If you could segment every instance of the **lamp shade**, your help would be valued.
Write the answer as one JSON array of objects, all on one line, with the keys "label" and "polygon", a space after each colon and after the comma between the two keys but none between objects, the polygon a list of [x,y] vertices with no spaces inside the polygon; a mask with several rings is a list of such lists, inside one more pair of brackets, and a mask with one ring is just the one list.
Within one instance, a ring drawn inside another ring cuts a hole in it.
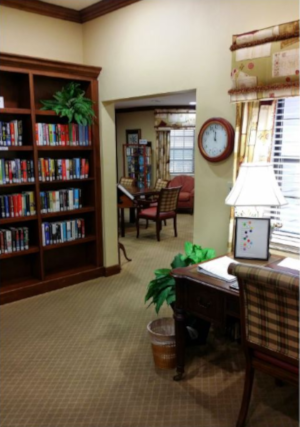
[{"label": "lamp shade", "polygon": [[274,172],[272,163],[245,163],[241,165],[238,177],[231,191],[224,202],[228,205],[235,206],[280,206],[288,204],[285,199],[278,185]]}]

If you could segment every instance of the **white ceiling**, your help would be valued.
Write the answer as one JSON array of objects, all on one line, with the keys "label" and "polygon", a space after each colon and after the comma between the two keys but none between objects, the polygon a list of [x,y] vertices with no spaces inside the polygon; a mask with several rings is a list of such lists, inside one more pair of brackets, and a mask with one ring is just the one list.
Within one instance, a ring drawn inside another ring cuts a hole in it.
[{"label": "white ceiling", "polygon": [[115,108],[119,109],[128,108],[143,107],[147,107],[151,106],[153,107],[160,108],[160,106],[190,106],[190,102],[196,102],[196,90],[191,90],[189,91],[172,93],[172,94],[156,96],[155,97],[139,98],[121,101],[115,103]]},{"label": "white ceiling", "polygon": [[39,0],[46,3],[54,4],[52,5],[62,6],[68,8],[73,9],[78,11],[98,2],[102,0]]}]

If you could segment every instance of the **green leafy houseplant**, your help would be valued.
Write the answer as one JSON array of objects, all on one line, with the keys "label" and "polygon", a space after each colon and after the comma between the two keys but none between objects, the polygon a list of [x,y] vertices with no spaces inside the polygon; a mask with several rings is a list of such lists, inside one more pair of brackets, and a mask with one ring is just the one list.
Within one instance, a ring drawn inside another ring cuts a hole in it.
[{"label": "green leafy houseplant", "polygon": [[85,97],[85,91],[80,88],[80,83],[71,82],[64,87],[63,87],[61,91],[56,92],[53,96],[54,100],[40,100],[43,105],[42,110],[51,110],[55,111],[58,116],[63,117],[67,117],[69,122],[70,123],[74,121],[78,123],[83,125],[92,124],[95,114],[92,107],[93,105],[93,101]]},{"label": "green leafy houseplant", "polygon": [[171,271],[173,269],[199,263],[214,258],[216,254],[214,249],[207,248],[203,248],[190,242],[185,242],[185,255],[179,254],[175,256],[171,264],[171,269],[165,268],[154,270],[155,278],[149,283],[145,299],[145,303],[149,301],[151,306],[153,303],[157,314],[164,302],[168,305],[172,305],[176,301],[175,288],[175,279],[170,275]]}]

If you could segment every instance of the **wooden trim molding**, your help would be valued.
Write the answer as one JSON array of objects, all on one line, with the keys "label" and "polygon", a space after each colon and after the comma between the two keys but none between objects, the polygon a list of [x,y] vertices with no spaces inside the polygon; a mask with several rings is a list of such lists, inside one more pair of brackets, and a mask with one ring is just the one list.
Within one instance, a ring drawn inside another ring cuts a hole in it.
[{"label": "wooden trim molding", "polygon": [[[136,107],[120,108],[116,108],[115,112],[116,114],[127,113],[137,112],[148,111],[154,111],[158,109],[158,107],[156,106],[144,106],[142,107]],[[169,105],[165,106],[159,106],[159,110],[164,109],[168,110],[169,111],[175,109],[182,109],[189,110],[195,112],[196,110],[197,109],[193,106],[187,105],[181,105],[175,106],[177,105],[172,106]]]},{"label": "wooden trim molding", "polygon": [[116,265],[108,267],[104,267],[104,275],[105,277],[109,277],[113,275],[117,274],[121,272],[121,268],[119,264]]},{"label": "wooden trim molding", "polygon": [[62,67],[63,66],[65,75],[66,74],[74,75],[90,79],[97,79],[101,71],[101,67],[88,66],[74,63],[68,63],[66,62],[42,59],[26,56],[17,55],[5,53],[0,53],[0,59],[1,67],[11,67],[23,69],[27,69],[41,71],[54,72],[61,73]]},{"label": "wooden trim molding", "polygon": [[79,23],[81,23],[81,16],[80,12],[73,9],[67,8],[60,6],[54,5],[36,0],[0,0],[0,5],[24,11],[38,14],[50,17],[68,21]]},{"label": "wooden trim molding", "polygon": [[47,3],[37,0],[0,0],[0,5],[46,16],[78,23],[84,23],[127,6],[142,0],[103,0],[96,3],[79,11],[72,9]]},{"label": "wooden trim molding", "polygon": [[81,10],[80,12],[82,21],[84,23],[104,15],[110,13],[119,9],[130,5],[141,0],[103,0],[101,1]]}]

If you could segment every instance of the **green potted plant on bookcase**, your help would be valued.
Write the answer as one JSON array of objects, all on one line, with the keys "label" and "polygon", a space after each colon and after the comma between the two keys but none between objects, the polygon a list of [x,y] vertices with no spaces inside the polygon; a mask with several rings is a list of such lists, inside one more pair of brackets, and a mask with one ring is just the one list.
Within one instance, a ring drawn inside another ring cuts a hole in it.
[{"label": "green potted plant on bookcase", "polygon": [[69,122],[70,123],[74,121],[79,124],[86,125],[91,124],[96,116],[94,112],[93,107],[94,102],[85,96],[85,91],[80,88],[80,83],[70,82],[64,87],[53,95],[54,100],[40,100],[43,105],[42,110],[51,110],[55,111],[58,116],[63,117],[67,117]]},{"label": "green potted plant on bookcase", "polygon": [[[171,264],[171,268],[162,268],[154,271],[155,277],[148,285],[147,292],[145,298],[145,303],[150,301],[149,306],[154,305],[157,315],[164,303],[173,308],[176,300],[175,285],[175,279],[170,275],[173,268],[185,267],[211,259],[216,256],[214,249],[208,248],[204,248],[190,242],[185,242],[185,254],[177,254],[174,258]],[[156,366],[163,369],[173,369],[176,363],[175,354],[175,342],[174,323],[172,318],[157,319],[149,323],[147,327],[151,339],[154,361]],[[191,316],[189,319],[187,330],[187,340],[193,341],[192,335],[195,330],[195,341],[197,334],[197,328],[202,321]],[[208,331],[209,325],[206,324],[205,327]],[[198,339],[197,343],[202,343]]]}]

